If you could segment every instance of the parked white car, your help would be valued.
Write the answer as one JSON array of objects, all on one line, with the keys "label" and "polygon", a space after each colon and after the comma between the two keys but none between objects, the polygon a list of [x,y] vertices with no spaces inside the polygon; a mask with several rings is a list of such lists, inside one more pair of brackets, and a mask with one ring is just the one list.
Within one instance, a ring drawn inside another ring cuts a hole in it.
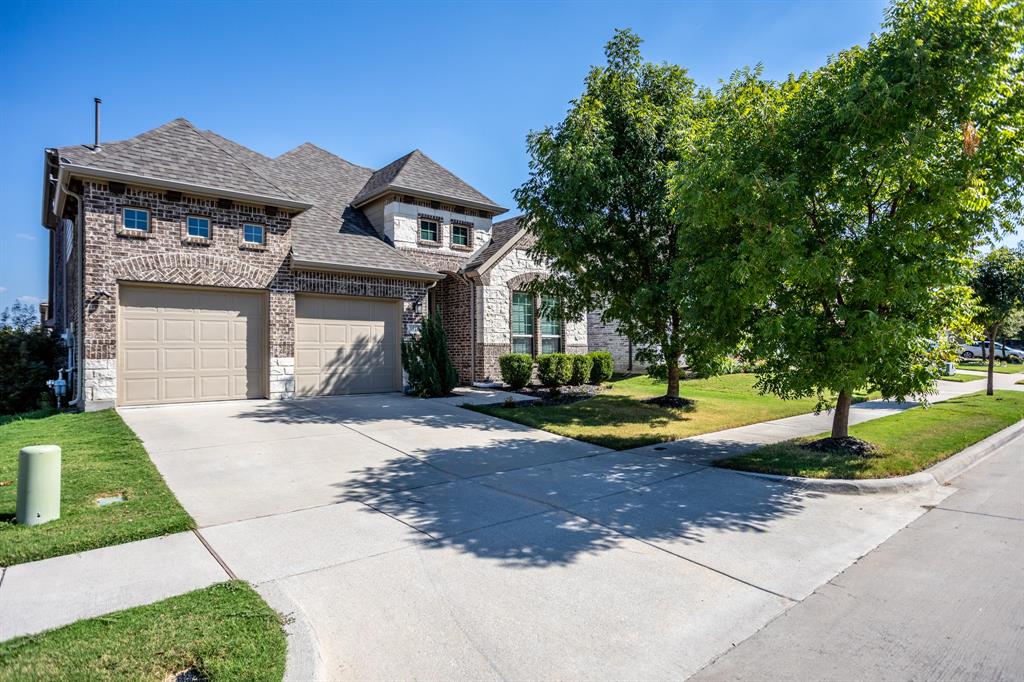
[{"label": "parked white car", "polygon": [[[961,350],[960,354],[961,358],[966,360],[977,359],[984,359],[988,357],[988,353],[989,341],[977,341],[972,343],[967,343],[961,344]],[[1015,363],[1024,362],[1024,350],[1008,347],[1001,343],[995,342],[995,355],[997,359]]]}]

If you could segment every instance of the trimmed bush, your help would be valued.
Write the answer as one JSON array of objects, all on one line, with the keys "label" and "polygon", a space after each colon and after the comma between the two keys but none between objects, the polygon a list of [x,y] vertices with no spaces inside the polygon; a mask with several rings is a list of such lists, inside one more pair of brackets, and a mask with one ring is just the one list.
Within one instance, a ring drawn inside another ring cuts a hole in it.
[{"label": "trimmed bush", "polygon": [[587,354],[580,354],[576,355],[571,355],[572,368],[571,385],[580,385],[588,383],[592,372],[593,362],[592,358]]},{"label": "trimmed bush", "polygon": [[439,317],[426,317],[421,327],[420,335],[402,343],[402,364],[408,375],[410,392],[421,397],[439,397],[448,395],[458,383],[458,377],[450,356],[443,327]]},{"label": "trimmed bush", "polygon": [[514,390],[519,390],[526,386],[531,380],[533,368],[533,359],[529,354],[517,353],[510,353],[499,356],[499,362],[502,381],[507,384]]},{"label": "trimmed bush", "polygon": [[543,354],[537,357],[538,375],[542,384],[546,387],[552,389],[568,384],[572,379],[573,365],[572,356],[562,353]]},{"label": "trimmed bush", "polygon": [[589,383],[596,385],[600,384],[611,379],[614,371],[614,365],[613,358],[610,352],[606,351],[595,351],[588,354],[592,364]]}]

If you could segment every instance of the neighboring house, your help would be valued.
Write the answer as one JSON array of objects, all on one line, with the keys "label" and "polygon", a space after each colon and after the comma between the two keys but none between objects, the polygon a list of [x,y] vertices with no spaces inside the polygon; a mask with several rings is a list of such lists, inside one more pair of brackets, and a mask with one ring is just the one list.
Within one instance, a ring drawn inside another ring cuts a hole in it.
[{"label": "neighboring house", "polygon": [[400,341],[416,332],[427,311],[442,318],[461,383],[498,379],[498,356],[509,350],[587,352],[587,322],[543,319],[541,302],[522,288],[547,270],[529,256],[530,234],[514,219],[491,223],[504,209],[417,150],[378,170],[358,166],[308,143],[272,159],[180,118],[126,141],[46,149],[42,222],[51,232],[50,288],[47,324],[64,334],[70,350],[72,398],[84,409],[121,405],[388,391],[401,389]]}]

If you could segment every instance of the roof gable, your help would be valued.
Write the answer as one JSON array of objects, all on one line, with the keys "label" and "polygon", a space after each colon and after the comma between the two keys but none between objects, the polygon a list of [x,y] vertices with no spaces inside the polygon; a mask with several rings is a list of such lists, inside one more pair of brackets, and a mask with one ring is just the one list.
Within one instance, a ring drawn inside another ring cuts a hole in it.
[{"label": "roof gable", "polygon": [[486,208],[498,212],[504,212],[503,208],[417,149],[373,173],[365,185],[352,202],[354,206],[362,205],[388,191],[405,191],[424,194],[432,197]]}]

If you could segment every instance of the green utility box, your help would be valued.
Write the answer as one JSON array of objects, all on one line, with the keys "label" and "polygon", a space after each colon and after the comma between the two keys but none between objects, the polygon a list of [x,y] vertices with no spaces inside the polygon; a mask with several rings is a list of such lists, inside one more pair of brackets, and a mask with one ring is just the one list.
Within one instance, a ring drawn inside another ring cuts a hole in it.
[{"label": "green utility box", "polygon": [[20,449],[16,511],[17,523],[23,525],[40,525],[59,518],[60,513],[61,461],[61,447],[54,445],[38,445]]}]

